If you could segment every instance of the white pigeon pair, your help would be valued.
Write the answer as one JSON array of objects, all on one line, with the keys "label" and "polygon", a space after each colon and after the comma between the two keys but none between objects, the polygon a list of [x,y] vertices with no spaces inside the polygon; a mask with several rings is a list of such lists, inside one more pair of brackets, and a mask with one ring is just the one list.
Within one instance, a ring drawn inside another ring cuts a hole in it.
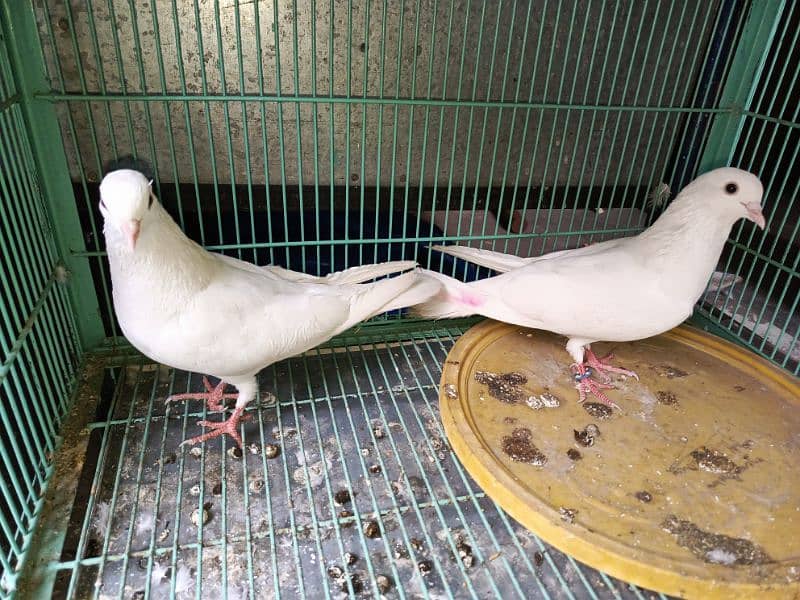
[{"label": "white pigeon pair", "polygon": [[[211,430],[183,443],[195,443],[228,433],[242,446],[238,429],[245,407],[257,394],[256,374],[266,366],[316,346],[365,319],[385,311],[416,305],[416,313],[433,319],[479,314],[515,324],[552,331],[568,337],[567,349],[575,362],[575,380],[582,401],[588,392],[611,404],[602,390],[611,386],[592,380],[592,372],[634,373],[609,365],[590,351],[593,341],[631,341],[659,334],[687,319],[715,267],[733,224],[743,217],[765,227],[761,209],[762,185],[753,174],[727,167],[702,175],[684,189],[654,225],[639,235],[529,259],[467,247],[449,246],[436,249],[504,273],[495,277],[466,284],[433,271],[417,270],[370,284],[360,282],[416,267],[412,260],[356,267],[324,277],[315,277],[272,266],[262,267],[207,251],[186,237],[155,197],[148,180],[138,171],[120,170],[109,173],[100,184],[101,209],[113,287],[114,305],[122,331],[133,345],[149,358],[174,368],[212,374],[222,381],[214,388],[204,379],[207,392],[174,396],[170,399],[205,399],[212,410],[223,410],[223,399],[237,397],[234,412],[225,422],[199,422]],[[237,387],[238,394],[224,394],[225,382]]]}]

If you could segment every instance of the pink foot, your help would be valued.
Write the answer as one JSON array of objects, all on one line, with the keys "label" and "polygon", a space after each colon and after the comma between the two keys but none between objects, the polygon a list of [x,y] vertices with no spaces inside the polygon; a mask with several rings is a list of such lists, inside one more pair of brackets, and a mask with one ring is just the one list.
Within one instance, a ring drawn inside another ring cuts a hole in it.
[{"label": "pink foot", "polygon": [[592,369],[587,367],[585,363],[581,365],[575,364],[572,367],[574,371],[575,387],[579,392],[579,403],[583,403],[587,398],[587,394],[591,394],[605,404],[620,411],[619,406],[612,402],[602,390],[607,389],[615,389],[615,387],[607,383],[598,382],[591,379]]},{"label": "pink foot", "polygon": [[224,393],[225,383],[221,380],[216,387],[212,387],[207,377],[203,376],[203,382],[207,391],[198,393],[188,393],[173,395],[166,399],[166,403],[182,400],[205,400],[210,411],[221,411],[225,409],[224,400],[229,399],[236,399],[239,393]]},{"label": "pink foot", "polygon": [[235,441],[241,450],[243,444],[238,429],[239,423],[247,418],[243,417],[244,407],[236,407],[232,414],[227,420],[221,422],[203,421],[199,421],[197,425],[211,429],[211,431],[182,442],[180,446],[189,445],[193,445],[226,434],[230,435]]},{"label": "pink foot", "polygon": [[614,358],[613,352],[599,359],[588,346],[585,350],[585,355],[584,367],[588,366],[592,368],[594,372],[598,373],[607,384],[611,379],[607,373],[618,373],[629,377],[633,377],[638,381],[638,375],[634,372],[629,370],[613,366],[607,362]]}]

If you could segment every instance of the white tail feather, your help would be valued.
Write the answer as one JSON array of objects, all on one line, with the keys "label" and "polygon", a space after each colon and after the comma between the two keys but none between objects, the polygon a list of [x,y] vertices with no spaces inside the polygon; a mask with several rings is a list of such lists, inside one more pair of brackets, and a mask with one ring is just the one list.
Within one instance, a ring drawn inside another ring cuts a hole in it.
[{"label": "white tail feather", "polygon": [[466,246],[450,245],[448,246],[436,245],[430,248],[458,258],[464,259],[469,262],[501,272],[506,272],[524,266],[529,260],[518,256]]},{"label": "white tail feather", "polygon": [[440,291],[434,296],[428,300],[412,307],[411,315],[423,318],[438,319],[464,317],[476,314],[475,306],[462,301],[461,298],[468,297],[475,294],[475,290],[467,284],[446,275],[420,268],[419,272],[438,281],[441,285]]}]

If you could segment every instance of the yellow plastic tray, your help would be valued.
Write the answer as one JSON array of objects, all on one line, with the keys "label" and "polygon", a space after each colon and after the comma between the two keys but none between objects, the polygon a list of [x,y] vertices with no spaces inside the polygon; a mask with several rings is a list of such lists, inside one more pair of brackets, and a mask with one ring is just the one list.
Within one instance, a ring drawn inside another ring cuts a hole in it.
[{"label": "yellow plastic tray", "polygon": [[[626,581],[668,594],[702,598],[800,598],[800,386],[796,379],[738,347],[685,326],[655,338],[615,345],[615,364],[637,371],[641,381],[620,378],[608,396],[622,408],[610,415],[598,405],[580,405],[569,372],[569,360],[562,337],[487,320],[469,330],[453,347],[444,366],[440,392],[441,414],[450,443],[470,474],[501,507],[546,541],[580,561]],[[613,349],[611,344],[595,344],[597,354]]]}]

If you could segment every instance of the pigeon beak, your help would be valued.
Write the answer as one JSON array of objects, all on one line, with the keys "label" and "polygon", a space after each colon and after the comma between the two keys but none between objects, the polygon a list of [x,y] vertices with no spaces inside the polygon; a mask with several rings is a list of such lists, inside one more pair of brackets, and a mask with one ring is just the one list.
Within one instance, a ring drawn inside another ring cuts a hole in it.
[{"label": "pigeon beak", "polygon": [[122,224],[122,230],[128,243],[130,250],[134,251],[140,232],[140,220],[133,219]]},{"label": "pigeon beak", "polygon": [[765,219],[762,212],[762,208],[759,202],[742,203],[747,212],[747,219],[758,225],[760,229],[765,230]]}]

